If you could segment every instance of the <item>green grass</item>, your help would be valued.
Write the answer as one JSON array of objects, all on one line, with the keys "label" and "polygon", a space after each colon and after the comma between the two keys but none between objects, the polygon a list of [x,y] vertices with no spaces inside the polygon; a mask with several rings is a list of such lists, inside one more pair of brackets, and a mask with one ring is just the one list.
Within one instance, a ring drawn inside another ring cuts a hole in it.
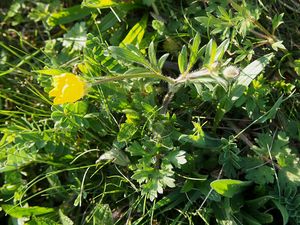
[{"label": "green grass", "polygon": [[[39,1],[16,0],[0,2],[0,198],[0,224],[52,225],[57,224],[66,225],[153,224],[200,224],[219,225],[300,224],[299,189],[300,184],[299,149],[300,140],[299,95],[300,56],[299,3],[293,0],[197,1],[190,0],[172,1],[139,0],[125,1],[73,0]],[[89,87],[85,95],[76,102],[54,105],[49,93],[57,85],[52,78],[64,73],[72,73],[84,80]]]}]

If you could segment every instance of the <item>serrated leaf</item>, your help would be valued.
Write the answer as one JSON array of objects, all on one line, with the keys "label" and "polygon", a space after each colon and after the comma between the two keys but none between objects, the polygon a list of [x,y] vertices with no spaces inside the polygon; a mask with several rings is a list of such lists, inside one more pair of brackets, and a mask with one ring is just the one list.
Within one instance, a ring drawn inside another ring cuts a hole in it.
[{"label": "serrated leaf", "polygon": [[272,30],[275,31],[280,25],[284,23],[283,20],[284,13],[280,13],[282,14],[277,15],[276,14],[272,20]]},{"label": "serrated leaf", "polygon": [[252,183],[248,181],[244,181],[229,179],[219,179],[219,180],[212,181],[210,185],[213,190],[214,190],[219,194],[229,198],[233,197],[234,195],[239,193],[243,191],[245,187],[249,186]]},{"label": "serrated leaf", "polygon": [[134,141],[126,150],[133,156],[141,156],[145,155],[145,150],[143,148],[138,142]]},{"label": "serrated leaf", "polygon": [[274,168],[272,168],[268,166],[260,166],[260,167],[247,171],[246,178],[247,179],[253,181],[258,184],[263,185],[274,182],[274,177],[275,173],[273,169]]},{"label": "serrated leaf", "polygon": [[171,162],[175,167],[180,168],[181,166],[182,165],[186,163],[187,161],[185,157],[185,151],[179,150],[175,150],[177,151],[173,151],[167,154],[164,159],[165,159]]}]

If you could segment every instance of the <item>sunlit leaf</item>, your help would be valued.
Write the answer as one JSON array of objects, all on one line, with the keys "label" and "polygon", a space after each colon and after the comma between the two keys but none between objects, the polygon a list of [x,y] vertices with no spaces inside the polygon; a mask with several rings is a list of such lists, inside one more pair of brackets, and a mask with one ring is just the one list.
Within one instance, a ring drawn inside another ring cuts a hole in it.
[{"label": "sunlit leaf", "polygon": [[236,180],[230,179],[221,179],[211,182],[210,186],[218,193],[223,196],[231,198],[232,197],[236,194],[240,193],[241,192],[248,186],[252,183],[251,182],[245,181]]},{"label": "sunlit leaf", "polygon": [[91,8],[107,8],[111,7],[120,6],[132,3],[135,1],[115,0],[83,0],[82,5],[83,6]]},{"label": "sunlit leaf", "polygon": [[146,32],[148,18],[146,14],[145,16],[143,16],[141,20],[133,26],[131,30],[130,30],[126,36],[120,44],[121,47],[123,47],[127,45],[128,44],[134,44],[132,45],[140,44],[144,36],[145,30]]},{"label": "sunlit leaf", "polygon": [[16,218],[29,217],[35,215],[41,215],[49,213],[54,212],[54,210],[53,208],[49,208],[36,206],[27,207],[13,206],[15,205],[2,204],[1,206],[4,211],[9,215]]},{"label": "sunlit leaf", "polygon": [[51,14],[47,21],[48,24],[53,27],[54,26],[70,23],[75,21],[80,20],[87,16],[91,14],[91,9],[86,8],[82,8],[80,5],[76,5],[71,7],[70,7],[55,13]]}]

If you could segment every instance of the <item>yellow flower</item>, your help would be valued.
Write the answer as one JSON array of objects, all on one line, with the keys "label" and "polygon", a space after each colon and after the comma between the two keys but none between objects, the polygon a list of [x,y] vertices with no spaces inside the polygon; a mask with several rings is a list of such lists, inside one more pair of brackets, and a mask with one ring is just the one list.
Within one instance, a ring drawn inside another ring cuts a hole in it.
[{"label": "yellow flower", "polygon": [[72,103],[78,100],[84,96],[86,94],[87,84],[83,79],[76,75],[71,73],[64,73],[60,75],[58,75],[53,77],[54,83],[54,88],[49,92],[49,96],[51,97],[55,97],[53,101],[54,105],[68,103]]}]

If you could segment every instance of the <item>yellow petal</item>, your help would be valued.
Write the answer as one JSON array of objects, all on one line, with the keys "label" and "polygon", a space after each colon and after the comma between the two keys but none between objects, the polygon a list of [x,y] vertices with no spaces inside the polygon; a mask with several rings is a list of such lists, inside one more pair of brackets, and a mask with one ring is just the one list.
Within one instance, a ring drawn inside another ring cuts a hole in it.
[{"label": "yellow petal", "polygon": [[76,75],[71,73],[64,73],[53,78],[54,82],[53,81],[54,88],[49,92],[49,96],[54,97],[54,104],[72,103],[78,100],[84,96],[87,88],[87,84],[83,79]]}]

